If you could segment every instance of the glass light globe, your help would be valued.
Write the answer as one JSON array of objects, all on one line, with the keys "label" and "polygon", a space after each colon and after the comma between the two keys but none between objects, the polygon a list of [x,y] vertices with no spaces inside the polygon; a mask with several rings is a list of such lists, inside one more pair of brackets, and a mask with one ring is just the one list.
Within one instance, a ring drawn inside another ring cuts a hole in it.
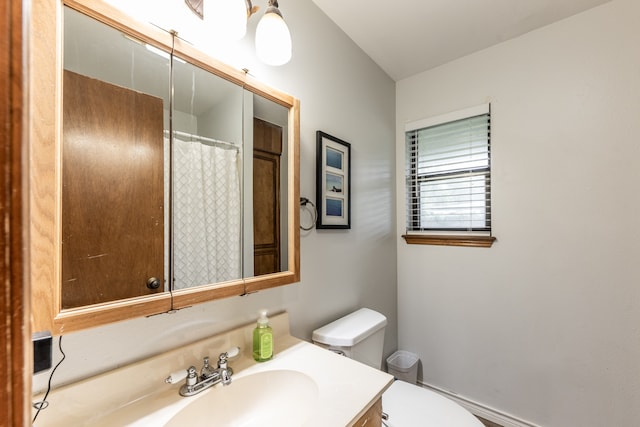
[{"label": "glass light globe", "polygon": [[221,38],[234,41],[239,40],[246,34],[247,20],[247,8],[245,0],[208,0],[205,6],[204,14],[207,24],[214,35]]},{"label": "glass light globe", "polygon": [[276,66],[285,64],[291,59],[292,51],[292,44],[290,32],[285,22],[281,16],[276,13],[267,11],[258,24],[256,31],[256,52],[259,59],[266,64]]}]

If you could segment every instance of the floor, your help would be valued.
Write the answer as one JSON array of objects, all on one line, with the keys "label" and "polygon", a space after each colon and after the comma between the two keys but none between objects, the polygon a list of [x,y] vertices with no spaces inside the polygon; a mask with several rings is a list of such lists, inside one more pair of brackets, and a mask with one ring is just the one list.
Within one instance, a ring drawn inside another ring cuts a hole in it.
[{"label": "floor", "polygon": [[484,419],[479,417],[476,417],[487,427],[502,427],[502,426],[498,424]]}]

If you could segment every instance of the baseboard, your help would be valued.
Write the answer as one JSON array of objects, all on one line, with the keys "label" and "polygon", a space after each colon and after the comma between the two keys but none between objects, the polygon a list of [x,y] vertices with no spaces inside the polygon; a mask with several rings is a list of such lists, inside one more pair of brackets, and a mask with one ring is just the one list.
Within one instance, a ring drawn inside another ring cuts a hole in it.
[{"label": "baseboard", "polygon": [[528,422],[511,415],[479,403],[473,401],[469,399],[423,382],[418,382],[419,385],[435,392],[454,401],[472,413],[477,416],[506,427],[540,427],[539,425]]}]

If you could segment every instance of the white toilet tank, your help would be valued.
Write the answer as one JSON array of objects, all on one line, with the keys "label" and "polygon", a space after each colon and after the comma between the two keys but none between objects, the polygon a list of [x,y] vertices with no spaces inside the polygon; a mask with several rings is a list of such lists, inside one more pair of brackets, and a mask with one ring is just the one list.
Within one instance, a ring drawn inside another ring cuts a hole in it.
[{"label": "white toilet tank", "polygon": [[368,308],[362,308],[314,331],[312,337],[313,343],[366,364],[377,369],[381,368],[384,340],[384,333],[387,320],[384,315]]}]

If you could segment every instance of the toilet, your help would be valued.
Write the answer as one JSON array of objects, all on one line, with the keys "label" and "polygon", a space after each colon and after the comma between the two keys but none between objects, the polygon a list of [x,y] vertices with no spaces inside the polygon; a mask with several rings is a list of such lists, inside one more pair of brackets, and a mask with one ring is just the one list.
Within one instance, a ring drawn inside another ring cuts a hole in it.
[{"label": "toilet", "polygon": [[[397,379],[382,395],[383,410],[389,417],[384,423],[389,427],[483,427],[482,423],[468,411],[453,401],[427,389]],[[384,315],[368,308],[362,308],[314,331],[312,338],[314,344],[366,364],[376,369],[380,369],[384,342],[384,333],[387,321]]]}]

